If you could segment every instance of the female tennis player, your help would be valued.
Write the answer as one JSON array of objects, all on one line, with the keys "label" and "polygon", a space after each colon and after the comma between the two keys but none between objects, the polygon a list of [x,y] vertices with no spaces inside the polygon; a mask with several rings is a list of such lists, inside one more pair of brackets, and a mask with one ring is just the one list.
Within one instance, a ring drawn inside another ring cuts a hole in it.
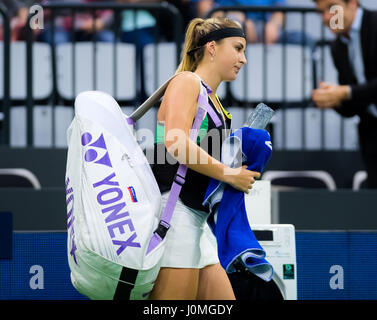
[{"label": "female tennis player", "polygon": [[[214,18],[206,19],[196,18],[189,23],[186,33],[182,59],[177,71],[178,75],[172,80],[167,88],[157,115],[157,132],[155,146],[155,159],[162,148],[167,158],[172,157],[179,162],[174,164],[169,161],[154,164],[153,170],[162,195],[162,204],[165,206],[179,163],[184,163],[188,168],[185,183],[182,188],[166,237],[166,245],[161,268],[149,299],[192,299],[205,300],[210,299],[229,300],[236,299],[231,284],[225,271],[219,263],[216,246],[210,238],[214,239],[206,222],[208,211],[202,204],[210,178],[218,179],[246,193],[261,173],[249,171],[245,167],[234,169],[228,167],[220,162],[221,142],[229,132],[232,117],[222,106],[216,92],[221,82],[235,80],[240,69],[246,62],[245,54],[246,42],[244,33],[239,24],[228,18]],[[189,134],[198,106],[198,96],[203,82],[208,89],[210,105],[221,120],[221,125],[217,126],[211,116],[207,115],[202,124],[197,141],[189,140]],[[219,148],[213,148],[210,142],[216,132],[221,138]],[[182,133],[183,139],[172,133]]]}]

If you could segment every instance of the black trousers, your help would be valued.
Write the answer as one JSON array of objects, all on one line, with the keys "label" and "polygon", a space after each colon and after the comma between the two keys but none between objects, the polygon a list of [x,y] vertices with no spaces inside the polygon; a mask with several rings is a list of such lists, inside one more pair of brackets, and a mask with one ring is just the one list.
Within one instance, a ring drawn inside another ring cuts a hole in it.
[{"label": "black trousers", "polygon": [[377,189],[377,118],[371,117],[366,118],[362,118],[359,124],[359,137],[360,149],[362,157],[368,177],[367,182],[367,189]]}]

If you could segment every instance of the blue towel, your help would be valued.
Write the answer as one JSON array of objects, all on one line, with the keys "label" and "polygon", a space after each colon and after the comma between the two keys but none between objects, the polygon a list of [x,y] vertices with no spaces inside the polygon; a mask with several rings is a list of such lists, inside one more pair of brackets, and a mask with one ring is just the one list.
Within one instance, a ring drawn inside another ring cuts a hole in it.
[{"label": "blue towel", "polygon": [[[231,186],[212,178],[207,189],[203,205],[208,205],[211,213],[208,219],[208,223],[217,239],[219,260],[221,264],[228,273],[236,271],[240,266],[249,270],[264,280],[269,282],[273,275],[273,270],[271,265],[265,258],[265,252],[259,243],[250,227],[246,211],[243,192],[235,189]],[[224,143],[228,148],[228,150],[222,149],[222,162],[230,166],[235,167],[246,164],[248,169],[254,171],[262,172],[271,156],[272,152],[272,146],[269,134],[264,130],[243,127],[230,135]],[[237,158],[237,150],[241,151]],[[233,148],[233,153],[228,151]]]}]

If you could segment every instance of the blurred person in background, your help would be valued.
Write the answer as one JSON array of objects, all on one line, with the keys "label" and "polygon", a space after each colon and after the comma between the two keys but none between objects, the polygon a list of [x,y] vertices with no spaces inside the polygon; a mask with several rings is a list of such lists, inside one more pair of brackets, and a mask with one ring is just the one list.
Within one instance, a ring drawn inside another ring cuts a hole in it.
[{"label": "blurred person in background", "polygon": [[[167,3],[176,7],[181,15],[182,19],[181,29],[183,34],[187,27],[190,21],[198,16],[196,10],[196,3],[191,0],[165,0]],[[176,28],[170,18],[170,17],[163,14],[163,15],[159,17],[159,21],[163,31],[164,36],[165,36],[167,41],[174,41],[174,32]]]},{"label": "blurred person in background", "polygon": [[[155,42],[157,36],[159,41],[174,41],[174,29],[175,27],[171,20],[171,16],[164,11],[152,13],[146,10],[123,10],[121,13],[121,38],[123,42],[128,42],[137,44],[142,47],[147,44]],[[195,12],[192,5],[191,0],[168,0],[164,1],[160,0],[115,0],[119,3],[124,4],[158,4],[162,2],[168,3],[176,8],[182,17],[182,34],[190,21],[196,17]],[[156,31],[156,27],[158,27],[158,34]]]},{"label": "blurred person in background", "polygon": [[312,99],[317,106],[322,109],[332,108],[340,114],[346,117],[359,116],[360,120],[358,129],[360,148],[367,175],[367,188],[377,188],[377,12],[364,9],[359,5],[358,0],[313,0],[322,16],[323,22],[337,37],[331,44],[331,54],[338,73],[338,84],[320,82],[318,89],[312,91]]},{"label": "blurred person in background", "polygon": [[[227,16],[239,22],[243,25],[246,32],[247,40],[250,43],[259,43],[264,41],[266,44],[283,43],[281,42],[292,44],[305,44],[311,47],[312,43],[311,38],[303,33],[298,31],[286,31],[282,30],[284,22],[285,16],[282,12],[254,12],[232,11],[226,13]],[[191,0],[196,3],[197,14],[200,18],[206,16],[211,9],[222,6],[262,6],[279,7],[286,6],[286,0]],[[224,16],[225,13],[221,11],[217,11],[213,16]]]},{"label": "blurred person in background", "polygon": [[[113,17],[112,10],[95,10],[95,17],[90,10],[86,11],[76,11],[75,17],[72,17],[72,10],[55,10],[54,27],[54,38],[56,44],[64,43],[72,41],[72,36],[74,36],[76,41],[91,41],[93,40],[107,42],[112,42],[114,39],[114,33],[111,29],[113,22]],[[52,38],[51,27],[51,13],[49,10],[45,10],[44,25],[45,25],[43,30],[37,34],[37,40],[43,42],[51,43]],[[80,3],[89,5],[96,2],[108,2],[109,4],[115,2],[112,0],[49,0],[44,0],[39,2],[43,5],[44,4],[80,4]],[[75,32],[71,32],[73,28]]]},{"label": "blurred person in background", "polygon": [[8,14],[10,19],[11,37],[11,41],[15,41],[22,40],[24,36],[24,28],[26,24],[29,11],[29,7],[32,6],[35,1],[31,0],[0,0],[0,3],[4,5],[8,11]]},{"label": "blurred person in background", "polygon": [[[144,53],[144,47],[155,42],[159,36],[156,31],[157,21],[156,17],[152,13],[147,10],[141,10],[122,10],[120,13],[120,40],[125,43],[130,43],[135,45],[136,51],[136,70],[137,75],[144,75],[144,65],[143,61]],[[135,5],[142,4],[160,3],[160,0],[115,0],[121,4],[131,4]],[[143,95],[145,91],[144,77],[141,76],[136,79],[138,89],[139,87],[142,95]]]},{"label": "blurred person in background", "polygon": [[[142,49],[146,45],[155,41],[155,33],[156,19],[151,13],[146,10],[123,10],[121,13],[121,41],[128,43],[133,43],[137,45],[138,49]],[[160,0],[117,0],[118,3],[125,4],[141,4],[160,3]]]},{"label": "blurred person in background", "polygon": [[165,1],[176,7],[182,16],[183,20],[183,29],[181,30],[185,30],[191,20],[197,17],[196,10],[196,6],[194,6],[191,0],[167,0]]}]

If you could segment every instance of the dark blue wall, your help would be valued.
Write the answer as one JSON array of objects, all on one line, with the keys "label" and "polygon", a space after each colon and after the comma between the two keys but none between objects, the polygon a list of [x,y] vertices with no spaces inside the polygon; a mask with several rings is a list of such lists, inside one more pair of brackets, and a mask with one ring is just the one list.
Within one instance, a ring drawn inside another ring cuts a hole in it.
[{"label": "dark blue wall", "polygon": [[[361,299],[366,300],[373,299],[377,299],[377,232],[353,232],[296,232],[296,248],[298,283],[298,297],[303,300],[312,299]],[[330,285],[331,278],[335,276],[334,281],[339,275],[340,266],[343,270],[343,289],[332,289]],[[332,265],[336,271],[330,272]]]},{"label": "dark blue wall", "polygon": [[[297,231],[296,235],[298,300],[316,299],[377,299],[377,231],[365,232],[305,232]],[[12,260],[0,259],[0,299],[86,299],[71,286],[66,255],[66,248],[67,234],[63,232],[44,232],[22,233],[14,232],[13,239]],[[43,270],[43,289],[31,289],[30,280],[37,274],[30,271],[32,266],[40,266]],[[343,282],[343,289],[331,289],[330,282],[335,279],[338,286]],[[337,271],[333,273],[330,272],[332,266],[337,266]],[[340,278],[339,267],[344,271],[343,278]]]}]

